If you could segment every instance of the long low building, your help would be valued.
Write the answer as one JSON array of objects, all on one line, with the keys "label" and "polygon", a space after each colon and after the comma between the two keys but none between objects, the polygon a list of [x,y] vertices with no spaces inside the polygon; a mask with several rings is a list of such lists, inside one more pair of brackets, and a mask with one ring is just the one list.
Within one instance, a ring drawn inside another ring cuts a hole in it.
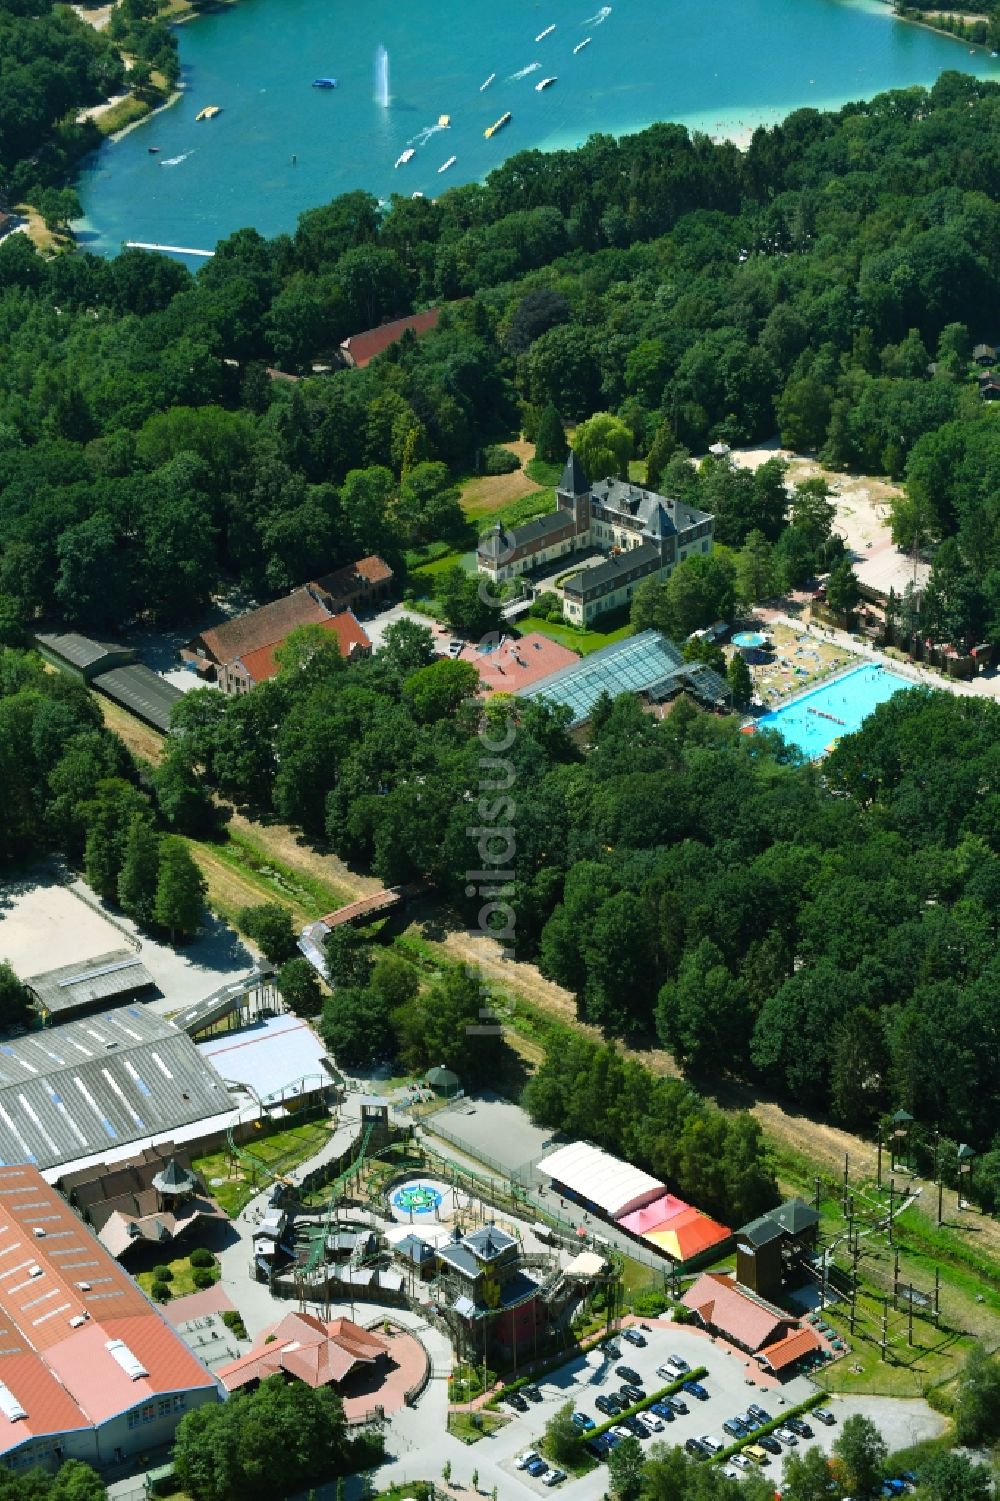
[{"label": "long low building", "polygon": [[52,1470],[69,1457],[105,1468],[170,1442],[184,1413],[222,1398],[215,1379],[35,1168],[22,1165],[0,1168],[0,1462],[17,1471],[36,1466]]},{"label": "long low building", "polygon": [[30,977],[25,981],[45,1019],[56,1018],[61,1020],[69,1016],[121,1004],[156,986],[156,982],[136,953],[128,949],[117,949],[89,960],[65,966]]},{"label": "long low building", "polygon": [[538,1169],[550,1177],[553,1190],[563,1196],[592,1207],[609,1219],[616,1219],[663,1195],[666,1186],[647,1173],[609,1154],[587,1142],[577,1141],[560,1148],[539,1161]]},{"label": "long low building", "polygon": [[203,1059],[188,1036],[146,1007],[130,1005],[101,1016],[73,1021],[0,1044],[0,1166],[28,1162],[43,1169],[98,1154],[147,1138],[165,1137],[178,1128],[222,1115],[234,1104],[219,1074]]}]

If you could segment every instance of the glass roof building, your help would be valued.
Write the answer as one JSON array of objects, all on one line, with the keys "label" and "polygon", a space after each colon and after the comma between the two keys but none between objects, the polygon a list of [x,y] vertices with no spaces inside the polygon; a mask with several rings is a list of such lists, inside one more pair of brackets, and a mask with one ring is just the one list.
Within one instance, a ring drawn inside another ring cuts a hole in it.
[{"label": "glass roof building", "polygon": [[613,698],[625,693],[643,694],[653,702],[662,702],[684,689],[690,690],[706,707],[727,708],[730,701],[730,688],[719,675],[702,663],[685,661],[677,647],[654,629],[614,643],[522,690],[519,697],[545,700],[568,707],[572,713],[571,728],[583,724],[604,692]]}]

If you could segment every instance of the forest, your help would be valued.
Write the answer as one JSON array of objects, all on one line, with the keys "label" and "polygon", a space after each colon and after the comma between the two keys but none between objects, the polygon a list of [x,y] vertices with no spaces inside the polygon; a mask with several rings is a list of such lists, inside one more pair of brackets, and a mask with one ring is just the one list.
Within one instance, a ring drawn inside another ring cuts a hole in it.
[{"label": "forest", "polygon": [[[549,406],[569,424],[608,410],[629,428],[634,458],[661,460],[677,451],[780,434],[788,446],[817,449],[827,464],[889,474],[908,483],[894,523],[899,540],[940,557],[921,626],[966,645],[1000,636],[1000,487],[978,480],[997,466],[993,411],[980,397],[969,359],[973,345],[992,338],[1000,267],[998,87],[949,72],[932,88],[898,91],[827,114],[800,109],[777,128],[757,131],[746,154],[667,124],[618,140],[598,135],[577,151],[515,155],[481,183],[449,189],[439,200],[394,198],[385,210],[361,190],[303,213],[294,233],[266,240],[250,228],[230,236],[198,272],[138,250],[104,261],[81,251],[44,262],[18,234],[0,245],[0,630],[49,612],[93,628],[195,617],[213,591],[235,582],[263,597],[364,552],[379,551],[401,566],[405,551],[461,528],[452,481],[473,469],[480,448],[520,428],[532,438]],[[346,335],[432,302],[446,305],[436,333],[405,340],[363,370],[336,369],[336,346]],[[268,367],[303,378],[273,381]]]}]

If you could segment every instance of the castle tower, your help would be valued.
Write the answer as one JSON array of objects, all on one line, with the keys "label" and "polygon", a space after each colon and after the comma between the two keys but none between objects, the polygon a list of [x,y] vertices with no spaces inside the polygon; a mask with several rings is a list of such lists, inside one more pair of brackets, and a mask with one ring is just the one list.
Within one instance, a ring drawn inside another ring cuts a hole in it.
[{"label": "castle tower", "polygon": [[589,482],[575,451],[571,449],[556,493],[558,508],[572,511],[574,521],[577,546],[589,542],[591,523],[590,489]]}]

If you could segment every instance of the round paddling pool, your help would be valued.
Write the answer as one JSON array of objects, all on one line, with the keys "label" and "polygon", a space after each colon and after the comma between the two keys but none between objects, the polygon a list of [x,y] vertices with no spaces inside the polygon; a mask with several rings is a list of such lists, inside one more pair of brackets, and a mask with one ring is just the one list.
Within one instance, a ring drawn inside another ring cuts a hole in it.
[{"label": "round paddling pool", "polygon": [[389,1198],[393,1209],[404,1215],[431,1215],[437,1213],[443,1202],[445,1190],[443,1186],[429,1180],[413,1180],[402,1185],[393,1190]]},{"label": "round paddling pool", "polygon": [[742,631],[733,635],[732,640],[733,645],[743,650],[760,649],[766,645],[767,639],[763,633],[754,631]]}]

